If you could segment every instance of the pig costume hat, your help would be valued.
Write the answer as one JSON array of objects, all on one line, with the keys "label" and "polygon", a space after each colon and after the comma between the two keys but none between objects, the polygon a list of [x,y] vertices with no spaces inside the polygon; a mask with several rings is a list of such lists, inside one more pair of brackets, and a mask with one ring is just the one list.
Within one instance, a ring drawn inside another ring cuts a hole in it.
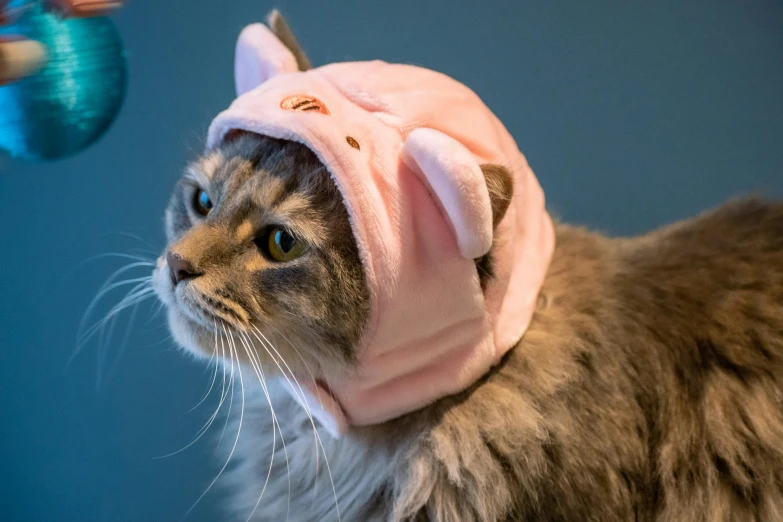
[{"label": "pig costume hat", "polygon": [[[382,423],[469,387],[492,367],[521,339],[531,320],[554,247],[554,226],[545,209],[543,190],[505,127],[469,88],[443,74],[410,65],[389,64],[381,61],[337,63],[301,72],[291,51],[263,24],[246,26],[237,43],[235,70],[238,98],[211,123],[207,148],[216,146],[230,130],[242,130],[303,143],[315,152],[330,173],[347,207],[370,295],[370,313],[358,351],[358,365],[354,372],[339,380],[308,385],[311,376],[298,376],[303,388],[288,386],[289,392],[336,437],[350,426]],[[513,174],[514,196],[504,217],[493,232],[492,207],[481,164],[501,164]],[[475,261],[493,247],[494,275],[482,291]]]}]

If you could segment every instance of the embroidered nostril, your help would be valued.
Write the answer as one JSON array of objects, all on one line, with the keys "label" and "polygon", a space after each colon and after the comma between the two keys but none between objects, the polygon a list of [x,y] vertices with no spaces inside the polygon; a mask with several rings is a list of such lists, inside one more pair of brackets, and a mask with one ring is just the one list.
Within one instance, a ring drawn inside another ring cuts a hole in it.
[{"label": "embroidered nostril", "polygon": [[283,99],[280,105],[281,108],[287,110],[294,111],[317,112],[326,115],[331,114],[325,104],[313,96],[305,95],[294,95]]},{"label": "embroidered nostril", "polygon": [[360,150],[360,146],[357,140],[350,136],[347,136],[346,139],[347,143],[352,147],[358,150]]}]

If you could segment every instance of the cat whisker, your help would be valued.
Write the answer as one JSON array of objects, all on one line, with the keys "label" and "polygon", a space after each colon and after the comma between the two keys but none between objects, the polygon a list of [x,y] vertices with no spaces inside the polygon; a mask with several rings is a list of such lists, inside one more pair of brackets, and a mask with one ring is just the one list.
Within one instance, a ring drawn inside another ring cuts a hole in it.
[{"label": "cat whisker", "polygon": [[110,309],[104,318],[95,323],[80,336],[78,340],[78,346],[77,351],[87,342],[102,329],[105,328],[106,324],[124,310],[150,297],[154,294],[154,290],[150,288],[147,281],[138,285],[131,290],[120,302]]},{"label": "cat whisker", "polygon": [[[213,424],[218,415],[226,398],[228,393],[225,386],[225,381],[226,375],[224,370],[223,375],[223,379],[221,395],[219,402],[214,412],[198,431],[195,438],[185,446],[174,452],[154,458],[157,459],[168,458],[184,451],[197,442],[209,429]],[[213,388],[218,373],[216,357],[213,357],[213,362],[215,362],[215,370],[212,382],[207,393],[197,405],[188,412],[190,412],[197,408],[210,394]],[[215,327],[215,353],[217,353],[217,325]],[[223,342],[221,337],[221,343]]]},{"label": "cat whisker", "polygon": [[[117,370],[120,361],[127,347],[138,310],[139,303],[138,302],[132,306],[128,320],[122,340],[116,353],[112,364],[106,377],[107,381],[111,381]],[[100,351],[107,352],[106,348]],[[105,347],[108,348],[108,343]]]},{"label": "cat whisker", "polygon": [[154,319],[158,316],[165,306],[165,302],[159,300],[153,307],[150,311],[150,315],[148,319],[145,323],[145,326],[149,325]]},{"label": "cat whisker", "polygon": [[[216,476],[200,496],[182,517],[183,519],[188,516],[195,507],[211,489],[220,477],[229,464],[238,444],[244,419],[245,397],[245,393],[242,372],[238,371],[241,390],[241,406],[239,422],[235,439],[231,450],[228,457]],[[236,346],[234,340],[233,335],[229,336],[230,341],[229,345],[232,362],[232,387],[233,385],[233,359],[239,360],[236,351]],[[223,325],[224,332],[226,332],[225,326]]]},{"label": "cat whisker", "polygon": [[138,263],[133,263],[115,271],[106,281],[102,286],[86,308],[79,325],[78,333],[82,332],[86,323],[94,309],[103,297],[114,289],[127,285],[147,281],[151,282],[151,276],[147,276],[120,281],[111,283],[117,276],[129,270],[142,265]]},{"label": "cat whisker", "polygon": [[270,323],[266,325],[274,330],[277,334],[281,336],[296,353],[302,362],[310,377],[314,385],[316,385],[316,380],[313,373],[310,368],[302,354],[290,340],[276,327]]},{"label": "cat whisker", "polygon": [[114,258],[127,259],[135,261],[147,263],[151,266],[155,266],[155,258],[153,253],[153,257],[146,257],[134,254],[131,254],[123,252],[105,252],[88,258],[78,265],[77,268],[85,264],[99,259],[108,258]]},{"label": "cat whisker", "polygon": [[290,514],[291,485],[290,478],[290,466],[283,432],[278,419],[274,410],[273,404],[264,377],[262,366],[258,357],[250,347],[251,343],[249,338],[246,333],[240,332],[241,338],[252,367],[258,378],[265,396],[269,405],[273,423],[273,441],[269,467],[265,481],[260,494],[253,508],[245,522],[249,522],[259,505],[268,485],[273,467],[276,443],[276,431],[280,432],[286,464],[288,483],[288,500],[286,522]]},{"label": "cat whisker", "polygon": [[[282,429],[280,426],[279,421],[277,421],[277,425],[280,432],[283,443],[284,451],[286,460],[286,464],[288,485],[287,512],[286,517],[286,521],[289,519],[290,513],[291,490],[290,469],[286,447]],[[265,387],[265,392],[273,417],[276,417],[274,411],[272,403],[268,393]],[[258,366],[261,370],[261,365],[257,354],[255,354],[256,361],[258,361]],[[251,518],[253,513],[254,513],[258,506],[258,501],[256,505],[251,513]],[[246,335],[249,344],[255,344],[250,341],[249,336]],[[263,371],[260,376],[263,378]],[[264,489],[265,489],[267,485],[265,482]],[[269,476],[267,476],[267,481],[269,480]],[[248,350],[249,352],[252,350]],[[263,496],[263,490],[262,493]],[[259,500],[260,503],[260,497]]]},{"label": "cat whisker", "polygon": [[82,320],[78,332],[80,336],[86,332],[84,327],[93,310],[101,298],[113,289],[132,284],[136,285],[129,290],[123,298],[116,306],[127,301],[128,299],[132,299],[136,292],[142,291],[151,291],[151,276],[145,276],[145,277],[130,279],[117,282],[102,290],[88,307]]},{"label": "cat whisker", "polygon": [[[130,264],[115,271],[104,283],[85,311],[79,325],[79,335],[83,334],[85,324],[102,297],[114,289],[126,285],[141,282],[151,281],[151,277],[147,276],[140,278],[130,279],[110,284],[121,274],[137,267],[146,265],[146,263],[137,262]],[[98,349],[96,353],[96,388],[99,388],[102,381],[102,374],[105,361],[106,346],[111,338],[117,318],[116,314],[108,323],[108,333],[101,327],[98,344]],[[73,355],[75,356],[83,345],[83,343],[77,343],[77,347]],[[135,305],[133,311],[135,317]],[[67,362],[70,364],[72,358]]]},{"label": "cat whisker", "polygon": [[[269,356],[273,360],[293,391],[300,399],[304,409],[311,423],[318,446],[319,445],[324,456],[328,474],[333,491],[338,522],[341,522],[340,510],[333,478],[328,460],[326,451],[316,427],[303,390],[295,375],[278,351],[258,328],[257,326],[252,325],[254,332],[250,332],[259,340]],[[294,380],[299,391],[298,395],[296,390],[283,369],[269,350],[264,342],[265,340],[268,345],[279,357]],[[257,335],[260,334],[264,341]],[[317,487],[317,479],[315,483]]]},{"label": "cat whisker", "polygon": [[[270,323],[269,326],[279,335],[285,340],[296,353],[302,362],[309,375],[314,388],[317,387],[317,383],[313,373],[302,354],[296,347],[280,330]],[[314,502],[317,497],[317,479],[319,471],[319,458],[318,445],[314,443],[315,455],[315,474],[316,480],[314,481],[313,500]],[[315,443],[315,436],[314,441]]]},{"label": "cat whisker", "polygon": [[[156,347],[165,344],[169,344],[169,340],[170,341],[174,338],[173,334],[169,334],[157,342],[147,345],[150,347]],[[174,351],[176,350],[173,348],[169,348],[162,351],[165,351],[163,352],[170,351]],[[176,351],[180,351],[177,347]]]},{"label": "cat whisker", "polygon": [[[189,314],[199,316],[202,320],[220,321],[238,331],[242,329],[247,322],[247,318],[242,317],[241,313],[236,311],[233,307],[226,304],[219,299],[204,294],[200,292],[195,292],[195,295],[187,293],[182,295],[182,299],[188,306]],[[236,306],[245,314],[247,314],[246,310],[242,305],[232,301],[230,304]]]},{"label": "cat whisker", "polygon": [[98,332],[97,349],[95,354],[96,360],[96,380],[95,384],[96,390],[100,389],[102,382],[102,374],[105,363],[106,354],[108,345],[108,340],[112,337],[118,316],[116,314],[107,322],[106,327],[101,327]]},{"label": "cat whisker", "polygon": [[211,382],[207,391],[200,401],[192,408],[187,412],[189,413],[193,411],[199,407],[207,398],[211,393],[215,384],[218,372],[217,351],[217,326],[216,321],[213,321],[214,338],[215,347],[213,351],[209,361],[208,366],[214,366],[214,370]]},{"label": "cat whisker", "polygon": [[269,326],[279,335],[283,338],[296,353],[302,362],[310,377],[314,387],[317,386],[317,383],[313,373],[302,354],[296,347],[280,330],[270,323]]},{"label": "cat whisker", "polygon": [[[308,409],[304,393],[293,372],[279,353],[271,344],[266,336],[254,325],[252,325],[253,331],[251,332],[261,344],[262,346],[278,368],[281,373],[288,383],[292,388],[297,396],[304,406],[305,409]],[[271,352],[267,346],[271,347],[282,362],[288,372],[288,375],[283,368]],[[289,373],[297,385],[295,388],[288,376]],[[296,393],[297,387],[300,393]]]},{"label": "cat whisker", "polygon": [[[316,430],[313,418],[303,390],[300,385],[293,372],[279,353],[271,344],[263,333],[254,325],[251,326],[256,332],[250,331],[261,344],[261,345],[276,365],[301,404],[313,426],[313,429]],[[277,361],[277,360],[267,347],[267,345],[271,347],[280,358],[296,384],[295,388],[285,371]],[[263,340],[257,335],[261,333]]]},{"label": "cat whisker", "polygon": [[148,267],[154,267],[155,265],[154,258],[150,258],[126,253],[114,252],[107,252],[93,256],[92,256],[82,261],[63,275],[59,280],[58,284],[62,283],[87,264],[105,258],[117,258],[135,261]]},{"label": "cat whisker", "polygon": [[144,251],[153,255],[156,255],[157,251],[156,247],[145,240],[139,236],[135,234],[127,232],[108,232],[100,235],[104,237],[109,236],[116,236],[128,238],[136,241],[140,243],[150,250]]},{"label": "cat whisker", "polygon": [[220,363],[222,370],[221,395],[221,406],[226,396],[227,398],[228,391],[226,383],[226,365],[221,362],[225,360],[225,345],[224,338],[221,334],[220,338],[221,352],[221,356]]},{"label": "cat whisker", "polygon": [[[123,311],[128,308],[136,305],[147,299],[153,295],[154,291],[151,286],[151,276],[115,283],[110,287],[115,288],[127,284],[137,283],[125,296],[120,302],[113,306],[105,316],[86,330],[82,327],[79,334],[76,347],[66,364],[67,367],[84,347],[96,334],[100,334],[99,354],[106,339],[106,329],[107,323],[110,327],[110,332],[113,331],[113,326],[115,318]],[[88,311],[91,312],[95,305],[91,305]],[[106,294],[103,291],[101,296]]]},{"label": "cat whisker", "polygon": [[[233,405],[235,376],[235,369],[233,353],[231,347],[231,342],[232,338],[230,337],[224,322],[220,320],[220,324],[223,330],[226,341],[225,344],[228,350],[231,367],[229,376],[230,380],[229,380],[231,391],[231,397],[230,397],[228,410],[221,435],[218,441],[219,446],[225,434]],[[225,351],[222,358],[225,360]],[[237,366],[239,365],[239,361],[236,362]]]},{"label": "cat whisker", "polygon": [[[88,305],[79,323],[76,348],[66,363],[66,367],[70,365],[74,358],[96,333],[99,333],[98,348],[96,355],[96,388],[102,384],[108,344],[112,337],[119,312],[131,307],[131,317],[122,342],[121,347],[108,373],[109,377],[114,374],[119,361],[129,339],[131,325],[134,320],[138,304],[153,292],[133,293],[147,284],[151,287],[151,276],[135,278],[114,282],[120,275],[137,268],[148,268],[156,266],[154,260],[144,256],[115,252],[107,252],[92,257],[85,260],[71,271],[74,272],[89,262],[105,258],[117,258],[126,259],[132,262],[114,271],[105,281],[95,296]],[[85,331],[86,323],[92,315],[96,307],[106,295],[115,289],[132,283],[147,283],[135,287],[100,321],[89,330]],[[68,278],[69,274],[62,278]]]}]

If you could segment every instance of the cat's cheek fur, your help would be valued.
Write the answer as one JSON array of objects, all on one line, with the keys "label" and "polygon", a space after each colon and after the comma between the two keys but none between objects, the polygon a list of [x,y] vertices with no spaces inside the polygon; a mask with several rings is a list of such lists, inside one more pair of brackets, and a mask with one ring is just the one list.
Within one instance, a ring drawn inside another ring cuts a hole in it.
[{"label": "cat's cheek fur", "polygon": [[157,296],[166,307],[170,308],[175,305],[172,285],[167,264],[165,258],[162,256],[157,259],[155,268],[152,275],[152,286]]},{"label": "cat's cheek fur", "polygon": [[212,356],[212,352],[207,348],[214,345],[214,334],[211,334],[197,324],[192,321],[174,307],[168,307],[167,313],[168,317],[169,327],[176,342],[183,348],[190,353],[200,358],[208,358]]},{"label": "cat's cheek fur", "polygon": [[176,342],[188,352],[198,357],[208,357],[213,354],[206,348],[215,343],[208,342],[212,339],[204,329],[189,319],[179,310],[179,306],[174,295],[173,288],[165,259],[161,257],[157,261],[156,267],[152,276],[152,285],[158,297],[165,306],[167,313],[169,328]]}]

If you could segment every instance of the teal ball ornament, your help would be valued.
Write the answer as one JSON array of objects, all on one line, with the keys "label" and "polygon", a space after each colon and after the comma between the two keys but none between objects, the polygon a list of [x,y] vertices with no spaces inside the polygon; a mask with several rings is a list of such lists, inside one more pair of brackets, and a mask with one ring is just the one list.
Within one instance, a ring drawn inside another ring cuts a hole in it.
[{"label": "teal ball ornament", "polygon": [[95,142],[106,132],[117,116],[125,97],[127,82],[127,64],[123,44],[118,31],[112,20],[106,17],[64,19],[45,10],[40,1],[35,1],[14,25],[3,29],[0,34],[18,35],[41,42],[48,50],[48,60],[44,68],[32,76],[0,88],[0,147],[15,157],[34,160],[55,160],[73,155]]}]

